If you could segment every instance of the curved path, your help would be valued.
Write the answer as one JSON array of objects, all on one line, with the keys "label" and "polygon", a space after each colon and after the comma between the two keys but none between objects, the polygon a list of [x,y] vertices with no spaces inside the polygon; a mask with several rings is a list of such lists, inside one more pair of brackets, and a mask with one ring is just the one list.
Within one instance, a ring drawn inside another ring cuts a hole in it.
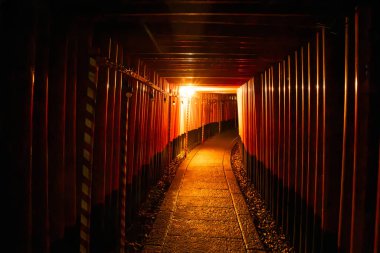
[{"label": "curved path", "polygon": [[161,206],[159,213],[144,248],[144,252],[265,252],[253,224],[247,207],[231,169],[230,160],[230,153],[233,142],[237,135],[233,131],[228,131],[209,139],[203,144],[194,149],[181,164]]}]

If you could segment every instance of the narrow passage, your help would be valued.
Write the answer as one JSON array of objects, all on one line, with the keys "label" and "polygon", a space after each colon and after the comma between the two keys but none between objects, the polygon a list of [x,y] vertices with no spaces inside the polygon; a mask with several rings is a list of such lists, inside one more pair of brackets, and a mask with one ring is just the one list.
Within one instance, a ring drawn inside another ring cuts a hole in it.
[{"label": "narrow passage", "polygon": [[259,239],[245,202],[236,181],[230,165],[230,153],[233,142],[237,135],[234,131],[229,131],[216,136],[210,139],[190,152],[179,168],[171,186],[161,206],[160,211],[144,248],[144,252],[263,252],[263,246]]}]

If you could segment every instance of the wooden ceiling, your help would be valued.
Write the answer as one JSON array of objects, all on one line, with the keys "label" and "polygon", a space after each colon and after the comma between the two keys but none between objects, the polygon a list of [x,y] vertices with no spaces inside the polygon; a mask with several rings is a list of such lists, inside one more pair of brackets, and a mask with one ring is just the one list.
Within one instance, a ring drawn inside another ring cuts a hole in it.
[{"label": "wooden ceiling", "polygon": [[126,1],[105,7],[100,5],[97,11],[102,13],[99,22],[119,35],[129,53],[141,59],[171,83],[182,84],[190,83],[207,86],[214,85],[239,86],[256,74],[261,72],[271,64],[281,60],[300,46],[307,42],[320,26],[331,21],[335,8],[319,1],[317,5],[310,1],[287,1]]}]

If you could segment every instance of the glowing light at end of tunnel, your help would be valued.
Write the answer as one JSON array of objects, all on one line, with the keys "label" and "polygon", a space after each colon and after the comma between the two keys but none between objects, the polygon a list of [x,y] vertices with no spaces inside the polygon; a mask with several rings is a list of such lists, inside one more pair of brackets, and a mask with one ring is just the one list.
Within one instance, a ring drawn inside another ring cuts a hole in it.
[{"label": "glowing light at end of tunnel", "polygon": [[209,93],[228,94],[236,94],[238,87],[236,86],[214,86],[216,85],[210,86],[199,86],[191,84],[186,85],[180,86],[179,91],[179,95],[182,97],[188,98],[192,97],[195,93]]},{"label": "glowing light at end of tunnel", "polygon": [[194,87],[192,86],[181,86],[179,90],[180,96],[183,97],[191,98],[194,95],[195,91]]}]

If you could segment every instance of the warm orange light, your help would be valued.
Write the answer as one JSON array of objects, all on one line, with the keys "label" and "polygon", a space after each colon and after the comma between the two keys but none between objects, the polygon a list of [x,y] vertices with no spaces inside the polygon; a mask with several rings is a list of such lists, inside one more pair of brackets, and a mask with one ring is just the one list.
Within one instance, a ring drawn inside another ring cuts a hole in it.
[{"label": "warm orange light", "polygon": [[236,94],[238,87],[232,86],[196,86],[194,87],[195,91],[203,93],[208,93],[231,94]]},{"label": "warm orange light", "polygon": [[180,86],[179,91],[181,97],[191,98],[194,95],[195,91],[194,87],[192,86]]}]

